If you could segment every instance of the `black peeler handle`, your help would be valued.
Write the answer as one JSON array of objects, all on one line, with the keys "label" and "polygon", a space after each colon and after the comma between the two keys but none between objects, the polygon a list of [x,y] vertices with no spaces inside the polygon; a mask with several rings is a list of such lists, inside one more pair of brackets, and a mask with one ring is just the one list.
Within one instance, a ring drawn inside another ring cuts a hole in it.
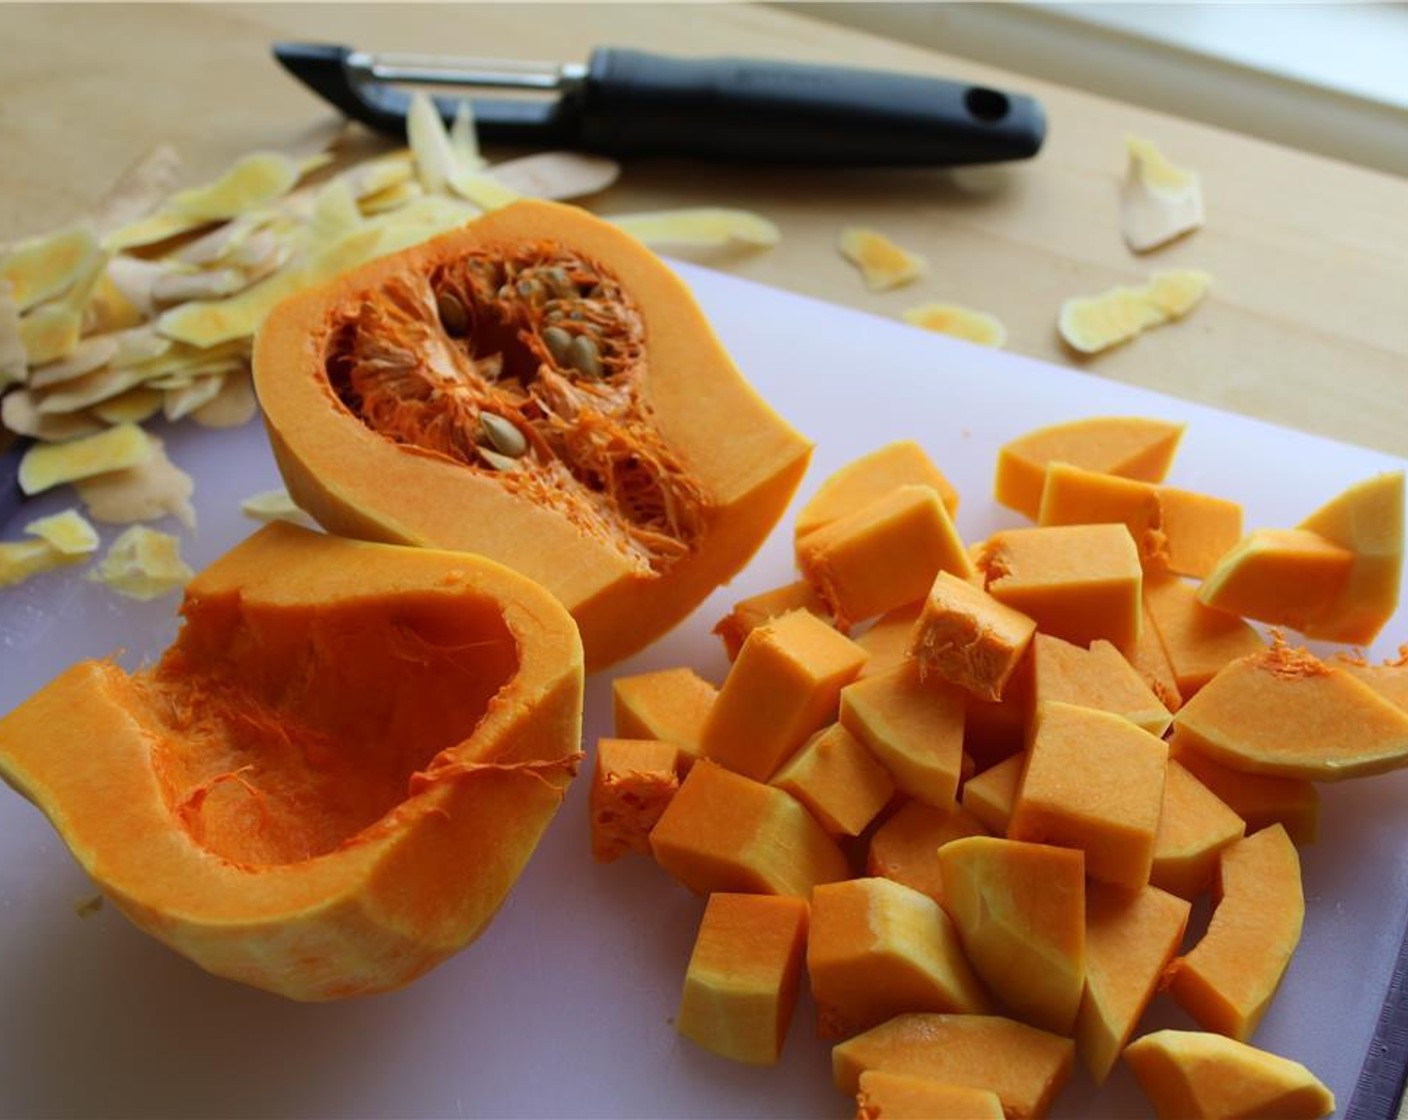
[{"label": "black peeler handle", "polygon": [[[743,59],[684,59],[625,49],[600,48],[551,101],[490,97],[472,101],[479,135],[483,141],[573,147],[610,156],[683,156],[729,162],[859,167],[948,166],[1022,159],[1037,154],[1046,133],[1042,106],[1031,97],[944,79],[865,70]],[[350,62],[355,52],[335,44],[275,44],[274,55],[287,70],[347,115],[387,134],[403,136],[409,97],[401,88],[366,79]],[[453,116],[456,101],[443,97],[436,102],[447,120]]]},{"label": "black peeler handle", "polygon": [[685,155],[726,161],[847,166],[945,166],[1022,159],[1036,154],[1044,138],[1045,120],[1040,106],[1033,98],[948,80],[876,71],[733,59],[685,60],[631,50],[601,49],[593,53],[579,96],[582,141],[591,150],[618,155]]}]

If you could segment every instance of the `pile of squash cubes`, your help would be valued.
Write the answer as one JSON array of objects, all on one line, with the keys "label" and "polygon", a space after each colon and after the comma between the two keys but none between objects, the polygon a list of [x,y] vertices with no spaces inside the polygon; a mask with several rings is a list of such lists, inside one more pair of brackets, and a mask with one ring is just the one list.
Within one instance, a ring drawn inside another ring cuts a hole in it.
[{"label": "pile of squash cubes", "polygon": [[[794,546],[802,580],[741,602],[716,628],[733,662],[719,689],[684,667],[614,681],[615,737],[598,742],[591,791],[592,845],[600,861],[639,851],[707,902],[684,983],[676,1029],[708,1050],[753,1065],[777,1062],[805,969],[821,1038],[833,1041],[834,1082],[864,1117],[1042,1117],[1079,1058],[1099,1084],[1123,1056],[1160,1117],[1242,1116],[1319,1117],[1334,1111],[1333,1095],[1307,1068],[1248,1044],[1300,939],[1304,909],[1297,845],[1315,838],[1318,782],[1375,773],[1408,763],[1408,665],[1369,665],[1349,653],[1323,658],[1285,643],[1278,628],[1352,645],[1368,644],[1396,610],[1403,553],[1403,474],[1385,474],[1354,485],[1293,528],[1244,531],[1236,503],[1162,484],[1183,428],[1151,418],[1101,417],[1035,430],[1000,449],[994,497],[1036,522],[967,545],[953,527],[958,494],[916,443],[892,443],[829,477],[797,516]],[[1135,1033],[1147,1005],[1164,987],[1203,1030]],[[1215,906],[1205,934],[1184,951],[1191,902],[1209,891]]]}]

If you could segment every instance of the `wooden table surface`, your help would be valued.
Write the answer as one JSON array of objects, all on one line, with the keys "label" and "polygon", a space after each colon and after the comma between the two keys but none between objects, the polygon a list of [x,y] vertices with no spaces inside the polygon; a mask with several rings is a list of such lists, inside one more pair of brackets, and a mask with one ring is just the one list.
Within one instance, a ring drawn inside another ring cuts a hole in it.
[{"label": "wooden table surface", "polygon": [[[1012,350],[1361,445],[1408,456],[1408,182],[815,21],[775,7],[720,5],[111,5],[0,6],[6,64],[0,68],[1,242],[54,228],[78,218],[116,175],[154,143],[169,140],[183,154],[191,183],[213,176],[244,152],[285,143],[328,119],[326,109],[274,64],[268,46],[278,38],[337,41],[361,48],[580,60],[598,43],[680,53],[753,55],[886,68],[978,80],[1038,95],[1047,110],[1050,134],[1039,158],[972,176],[935,171],[831,172],[707,166],[683,161],[632,163],[616,186],[586,203],[599,213],[684,205],[730,205],[759,210],[782,228],[782,244],[764,251],[695,253],[694,259],[761,282],[889,316],[928,299],[953,301],[997,314],[1008,325]],[[1216,280],[1212,296],[1187,319],[1092,360],[1079,361],[1055,335],[1056,314],[1063,299],[1141,280],[1156,268],[1205,268]],[[1207,227],[1162,251],[1136,257],[1119,233],[1118,200],[1126,132],[1143,134],[1204,177]],[[834,246],[846,223],[875,227],[928,258],[930,274],[917,284],[882,295],[868,293]]]}]

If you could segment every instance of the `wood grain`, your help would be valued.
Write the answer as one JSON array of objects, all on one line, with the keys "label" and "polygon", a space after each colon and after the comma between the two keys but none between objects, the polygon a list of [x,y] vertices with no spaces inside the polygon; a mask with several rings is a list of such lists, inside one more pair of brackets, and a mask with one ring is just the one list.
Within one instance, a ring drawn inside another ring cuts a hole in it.
[{"label": "wood grain", "polygon": [[[327,121],[325,109],[271,62],[268,45],[278,37],[337,41],[368,48],[583,60],[596,43],[683,53],[781,57],[952,76],[1032,92],[1046,105],[1051,130],[1037,160],[978,172],[826,172],[707,166],[686,161],[634,162],[617,185],[588,203],[600,213],[680,205],[733,205],[759,210],[780,224],[784,241],[768,251],[693,253],[694,259],[761,282],[892,317],[908,306],[941,298],[993,312],[1007,323],[1013,350],[1285,425],[1400,454],[1408,453],[1408,182],[819,22],[777,8],[727,5],[111,5],[0,6],[7,63],[0,75],[0,151],[4,152],[6,206],[0,210],[0,240],[15,239],[76,220],[120,171],[156,142],[172,141],[184,155],[188,180],[207,179],[245,151],[288,144]],[[1159,329],[1114,352],[1081,363],[1061,345],[1053,327],[1061,301],[1179,265],[1205,268],[1216,278],[1212,298],[1182,323]],[[1119,233],[1117,204],[1125,132],[1145,134],[1204,177],[1209,225],[1180,243],[1141,258],[1126,250]],[[929,259],[929,275],[919,283],[881,296],[868,293],[834,246],[846,224],[872,225]]]}]

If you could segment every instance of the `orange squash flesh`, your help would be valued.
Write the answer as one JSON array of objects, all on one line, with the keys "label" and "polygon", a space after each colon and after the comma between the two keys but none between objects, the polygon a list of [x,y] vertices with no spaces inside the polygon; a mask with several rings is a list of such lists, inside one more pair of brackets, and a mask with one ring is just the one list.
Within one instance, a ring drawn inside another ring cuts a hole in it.
[{"label": "orange squash flesh", "polygon": [[1227,613],[1304,631],[1313,625],[1312,620],[1335,612],[1355,562],[1354,554],[1307,530],[1255,529],[1228,551],[1197,588],[1199,602]]},{"label": "orange squash flesh", "polygon": [[1186,768],[1171,758],[1165,776],[1164,792],[1150,876],[1152,884],[1184,899],[1196,898],[1212,885],[1220,852],[1245,834],[1247,824],[1234,811]]},{"label": "orange squash flesh", "polygon": [[794,531],[797,541],[823,526],[871,505],[899,487],[913,485],[929,487],[936,492],[951,517],[957,515],[959,494],[919,445],[910,439],[886,445],[847,464],[826,478],[797,514]]},{"label": "orange squash flesh", "polygon": [[948,842],[939,851],[946,906],[976,974],[1015,1016],[1039,1028],[1065,1034],[1072,1030],[1085,980],[1085,882],[1083,853],[1077,850],[991,837],[968,837]]},{"label": "orange squash flesh", "polygon": [[856,1120],[1004,1120],[1001,1099],[990,1090],[953,1085],[922,1077],[869,1070],[859,1075]]},{"label": "orange squash flesh", "polygon": [[730,662],[736,659],[747,636],[757,627],[792,610],[802,609],[823,618],[827,617],[826,607],[810,584],[803,580],[799,580],[739,601],[728,614],[715,625],[713,632],[720,637]]},{"label": "orange squash flesh", "polygon": [[785,790],[799,800],[833,836],[857,836],[871,823],[895,794],[895,786],[887,771],[870,753],[867,748],[838,722],[815,734],[772,778],[770,784]]},{"label": "orange squash flesh", "polygon": [[650,854],[649,834],[678,788],[677,765],[679,750],[675,745],[654,740],[603,739],[598,742],[589,798],[593,857],[601,862],[611,862],[630,852]]},{"label": "orange squash flesh", "polygon": [[1175,761],[1246,822],[1246,832],[1257,832],[1273,824],[1281,824],[1295,844],[1303,845],[1315,842],[1319,829],[1319,792],[1315,784],[1306,779],[1249,773],[1223,765],[1193,749],[1175,732],[1169,741],[1171,761]]},{"label": "orange squash flesh", "polygon": [[1236,769],[1282,777],[1329,781],[1358,777],[1408,765],[1408,714],[1352,675],[1304,650],[1280,644],[1227,665],[1179,711],[1173,724],[1181,741],[1188,747]]},{"label": "orange squash flesh", "polygon": [[968,779],[963,786],[961,798],[962,808],[980,822],[995,835],[1006,836],[1026,763],[1026,754],[1023,752],[1005,759]]},{"label": "orange squash flesh", "polygon": [[814,888],[807,948],[807,970],[818,1011],[817,1035],[825,1039],[843,1038],[871,1028],[902,1012],[924,1011],[980,1013],[989,1009],[989,997],[969,966],[950,919],[936,902],[919,892],[885,878],[858,878]]},{"label": "orange squash flesh", "polygon": [[775,1065],[779,1059],[790,1026],[800,986],[809,917],[806,900],[787,896],[717,893],[709,896],[688,964],[676,1027],[682,1035],[717,1054],[752,1065]]},{"label": "orange squash flesh", "polygon": [[932,674],[959,687],[980,700],[998,701],[1032,640],[1037,625],[1028,617],[1003,603],[970,582],[941,570],[932,584],[912,633],[910,652],[918,666],[921,677]]},{"label": "orange squash flesh", "polygon": [[702,751],[701,741],[704,724],[717,698],[718,689],[689,668],[675,668],[616,678],[612,683],[613,718],[616,737],[624,739],[653,739],[673,744],[680,749],[679,769],[685,773]]},{"label": "orange squash flesh", "polygon": [[1052,1101],[1070,1077],[1075,1058],[1072,1040],[999,1016],[915,1012],[903,1014],[835,1046],[832,1051],[833,1078],[838,1091],[849,1097],[858,1092],[860,1075],[868,1070],[923,1076],[955,1085],[991,1090],[999,1096],[1007,1120],[1038,1120],[1046,1114]]},{"label": "orange squash flesh", "polygon": [[263,528],[188,585],[181,634],[156,666],[129,676],[109,662],[85,662],[69,670],[0,722],[0,775],[46,813],[85,870],[136,924],[213,973],[306,1001],[383,991],[405,984],[472,940],[491,918],[553,816],[577,762],[582,692],[581,647],[570,617],[542,588],[498,565],[474,556],[351,542],[277,523]]},{"label": "orange squash flesh", "polygon": [[852,639],[869,654],[868,659],[859,676],[863,678],[882,674],[900,666],[907,657],[911,634],[921,607],[920,602],[895,608],[880,617],[858,634],[852,635]]},{"label": "orange squash flesh", "polygon": [[1059,702],[1107,711],[1124,717],[1146,732],[1160,737],[1167,730],[1172,717],[1157,695],[1120,652],[1109,642],[1097,639],[1086,649],[1050,635],[1036,634],[1030,655],[1033,684],[1032,703],[1037,708],[1044,702]]},{"label": "orange squash flesh", "polygon": [[1153,859],[1167,763],[1167,746],[1161,740],[1114,713],[1053,702],[1039,706],[1034,716],[1027,760],[1006,832],[1011,839],[1079,848],[1085,853],[1085,870],[1089,877],[1134,890],[1147,884]]},{"label": "orange squash flesh", "polygon": [[1181,944],[1191,908],[1189,902],[1149,885],[1134,892],[1100,883],[1090,883],[1087,892],[1086,933],[1086,984],[1074,1029],[1078,1052],[1096,1084],[1104,1083],[1157,990],[1164,971]]},{"label": "orange squash flesh", "polygon": [[1184,431],[1183,425],[1155,419],[1138,417],[1092,417],[1037,429],[1006,443],[998,452],[994,495],[997,501],[1035,520],[1038,516],[1047,463],[1057,461],[1126,478],[1158,483],[1165,477]]},{"label": "orange squash flesh", "polygon": [[945,810],[910,800],[890,816],[871,836],[866,859],[866,874],[888,878],[922,892],[942,905],[944,900],[942,877],[936,855],[937,849],[950,840],[971,835],[986,835],[986,830],[976,818],[961,808]]},{"label": "orange squash flesh", "polygon": [[1305,915],[1298,852],[1281,826],[1275,825],[1229,845],[1220,855],[1216,890],[1216,907],[1206,933],[1187,954],[1175,960],[1169,968],[1169,988],[1176,1001],[1204,1028],[1244,1041],[1252,1035],[1273,998],[1300,938]]},{"label": "orange squash flesh", "polygon": [[1334,1113],[1335,1096],[1304,1065],[1214,1033],[1165,1029],[1141,1037],[1125,1049],[1124,1057],[1153,1106],[1159,1120],[1223,1120],[1232,1116],[1249,1120],[1319,1120]]},{"label": "orange squash flesh", "polygon": [[[348,536],[477,552],[511,566],[549,589],[567,606],[580,627],[589,669],[618,661],[668,630],[746,562],[781,515],[806,469],[811,446],[779,418],[739,375],[683,283],[654,255],[617,227],[572,207],[526,199],[486,214],[457,230],[350,271],[275,308],[256,337],[254,382],[275,457],[295,502],[333,532]],[[494,413],[526,439],[527,452],[499,470],[479,452],[483,413]]]},{"label": "orange squash flesh", "polygon": [[1153,621],[1164,653],[1173,671],[1178,692],[1185,703],[1223,667],[1238,658],[1264,649],[1267,643],[1249,624],[1236,616],[1208,607],[1198,601],[1196,585],[1175,576],[1165,575],[1145,578],[1143,592],[1147,615]]}]

